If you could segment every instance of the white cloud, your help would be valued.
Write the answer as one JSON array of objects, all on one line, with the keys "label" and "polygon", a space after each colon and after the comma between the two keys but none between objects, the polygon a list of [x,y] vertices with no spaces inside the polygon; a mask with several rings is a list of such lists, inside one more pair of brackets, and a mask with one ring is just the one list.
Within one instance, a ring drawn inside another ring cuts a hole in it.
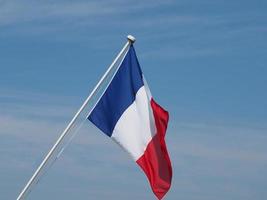
[{"label": "white cloud", "polygon": [[137,2],[135,1],[131,2],[127,2],[119,0],[105,1],[81,1],[83,0],[77,1],[38,1],[38,2],[30,0],[23,1],[15,0],[10,0],[6,1],[1,1],[0,5],[0,24],[4,25],[25,22],[45,20],[49,20],[51,19],[55,21],[61,19],[61,20],[78,19],[77,22],[84,18],[88,21],[88,17],[94,21],[96,17],[103,16],[107,16],[111,14],[118,16],[122,13],[130,13],[134,11],[151,7],[159,6],[165,4],[167,4],[171,1],[164,1],[166,2],[158,1]]},{"label": "white cloud", "polygon": [[[211,124],[204,124],[188,122],[175,124],[175,121],[171,121],[168,131],[166,139],[174,170],[174,177],[171,195],[176,193],[180,187],[186,187],[193,191],[197,191],[196,183],[192,183],[199,177],[222,177],[230,179],[232,177],[240,178],[245,177],[250,180],[256,175],[254,171],[261,171],[267,163],[265,143],[266,139],[264,126],[260,127],[247,126],[218,125],[211,122]],[[38,94],[16,95],[6,93],[0,97],[1,101],[3,97],[15,100],[5,104],[5,110],[14,110],[9,113],[0,113],[1,140],[0,157],[2,161],[0,177],[4,174],[21,174],[18,182],[14,186],[18,189],[36,168],[48,150],[55,141],[65,126],[68,120],[49,120],[49,115],[53,118],[60,118],[67,115],[71,118],[72,112],[69,111],[69,105],[53,105],[53,101],[64,99],[68,102],[67,97],[51,96],[48,99],[49,104],[45,105],[41,112],[36,112],[37,105],[28,104],[24,107],[27,101],[31,102],[38,97],[43,95]],[[144,176],[131,159],[115,144],[106,136],[90,126],[88,122],[74,140],[68,149],[66,150],[53,168],[47,175],[48,177],[40,187],[50,187],[53,181],[57,184],[63,184],[59,177],[72,177],[77,181],[72,183],[76,186],[82,181],[88,184],[91,181],[104,181],[111,178],[123,181],[125,177],[133,177],[128,172],[129,168],[133,168],[134,174],[138,179],[134,179],[127,184],[134,184],[141,183],[149,189]],[[226,192],[230,190],[221,183],[218,187],[222,190]],[[35,115],[39,114],[46,117],[41,118],[35,117],[29,119],[29,115]],[[18,107],[22,107],[20,116],[14,111],[17,109],[14,105]],[[91,186],[94,191],[105,186]],[[73,184],[69,182],[66,186],[66,190]],[[7,181],[11,180],[9,175],[5,180]],[[38,189],[33,196],[39,194]],[[60,180],[54,179],[55,174]],[[62,110],[58,113],[53,111],[55,110]],[[239,187],[233,183],[232,187]],[[84,187],[81,192],[87,191]],[[187,181],[189,176],[192,181]],[[21,103],[19,99],[24,99]],[[4,102],[0,102],[1,107]],[[105,174],[105,176],[98,177]]]},{"label": "white cloud", "polygon": [[260,169],[267,164],[267,160],[266,153],[267,149],[264,141],[267,139],[266,133],[267,127],[264,125],[231,125],[223,124],[219,125],[215,123],[211,124],[195,123],[182,123],[172,124],[171,131],[170,128],[166,139],[169,142],[172,155],[177,166],[185,162],[188,157],[199,161],[200,162],[213,163],[217,166],[207,171],[207,173],[215,172],[221,175],[230,176],[239,172],[231,170],[233,166],[242,166],[239,171],[240,173],[251,170]]}]

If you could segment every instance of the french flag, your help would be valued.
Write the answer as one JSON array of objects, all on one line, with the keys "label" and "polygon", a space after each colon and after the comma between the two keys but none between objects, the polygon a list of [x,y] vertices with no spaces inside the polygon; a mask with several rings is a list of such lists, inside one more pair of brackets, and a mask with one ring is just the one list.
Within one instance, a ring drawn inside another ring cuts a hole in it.
[{"label": "french flag", "polygon": [[139,64],[136,55],[133,45],[131,45],[128,50],[117,71],[101,97],[88,117],[89,120],[105,134],[110,137],[127,152],[142,169],[146,175],[153,191],[159,200],[167,193],[171,185],[172,173],[172,168],[165,141],[165,135],[169,117],[168,112],[156,103],[152,97],[143,75]]}]

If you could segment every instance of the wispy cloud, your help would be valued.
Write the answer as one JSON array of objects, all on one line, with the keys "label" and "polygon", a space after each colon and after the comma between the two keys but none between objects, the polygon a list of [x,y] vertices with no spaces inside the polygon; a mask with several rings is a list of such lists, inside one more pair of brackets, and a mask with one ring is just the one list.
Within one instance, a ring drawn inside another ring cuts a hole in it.
[{"label": "wispy cloud", "polygon": [[[197,192],[198,190],[192,179],[199,177],[222,177],[230,179],[233,177],[239,179],[245,175],[249,179],[259,175],[252,170],[260,171],[267,165],[265,141],[266,141],[266,129],[264,125],[259,127],[249,126],[240,126],[209,124],[187,122],[181,123],[176,123],[174,118],[170,125],[167,136],[167,141],[174,169],[173,193],[170,193],[170,198],[175,196],[176,191],[183,187],[190,188]],[[1,139],[0,158],[5,164],[1,165],[1,169],[2,173],[20,173],[24,172],[25,177],[19,181],[15,187],[19,188],[23,182],[32,172],[38,166],[47,150],[55,141],[65,126],[67,121],[58,119],[67,115],[70,117],[73,113],[69,109],[69,105],[54,105],[51,103],[47,104],[40,112],[36,112],[38,105],[33,106],[29,105],[20,112],[26,114],[24,116],[14,112],[17,108],[13,105],[24,107],[27,100],[31,101],[37,97],[43,95],[31,93],[33,95],[1,95],[14,100],[5,105],[5,112],[0,114]],[[105,192],[100,194],[97,192],[99,188],[103,188],[103,182],[107,176],[122,181],[127,176],[129,168],[137,177],[144,178],[142,174],[128,156],[115,144],[102,134],[88,122],[81,130],[70,146],[64,153],[57,163],[54,170],[51,170],[40,187],[48,187],[53,179],[55,172],[57,176],[72,177],[78,182],[76,183],[95,181],[95,185],[91,186],[96,196],[107,195]],[[147,187],[146,180],[135,179],[127,184],[142,184]],[[57,101],[59,99],[66,99],[66,97],[50,96],[49,102]],[[220,190],[229,191],[224,185],[224,183],[220,183]],[[69,186],[66,183],[62,190],[67,191]],[[43,117],[37,117],[29,118],[28,115],[39,115]],[[81,192],[87,191],[84,187],[80,187]],[[143,192],[140,198],[146,198],[142,195],[150,195]],[[122,196],[130,192],[126,189]],[[49,120],[49,116],[56,119],[57,120]],[[20,98],[24,99],[22,104],[19,100]],[[187,181],[190,175],[192,181]],[[232,187],[237,187],[238,184],[233,184]],[[13,164],[17,167],[8,167]],[[1,107],[4,105],[0,102]],[[114,197],[118,196],[113,193]],[[106,176],[98,176],[105,174]],[[101,184],[97,184],[100,180]],[[34,196],[38,194],[30,194]]]},{"label": "wispy cloud", "polygon": [[[176,124],[175,121],[172,121],[168,136],[173,139],[170,142],[174,151],[187,154],[192,156],[205,157],[214,159],[218,158],[225,159],[238,159],[250,162],[255,161],[267,161],[264,152],[260,149],[264,147],[263,142],[266,138],[265,132],[267,131],[266,125],[258,126],[248,125],[244,127],[239,125],[227,125],[206,124],[185,122],[184,124],[180,122]],[[0,102],[0,104],[3,109],[0,115],[0,119],[1,135],[11,135],[25,138],[32,142],[42,142],[52,137],[56,137],[59,133],[58,132],[63,129],[67,122],[75,112],[75,108],[72,104],[62,105],[57,103],[54,105],[51,103],[43,105],[39,103],[27,105],[25,101],[20,101],[19,98],[27,98],[30,102],[43,95],[31,93],[32,95],[27,94],[27,97],[20,95],[4,95],[13,100],[9,103]],[[48,102],[57,102],[64,98],[65,102],[68,97],[51,96]],[[92,126],[88,126],[82,131],[88,131],[99,132]],[[88,143],[81,138],[76,140],[82,145],[93,144],[88,141]],[[224,143],[220,143],[222,140],[230,142]],[[178,131],[178,135],[173,134]],[[96,144],[99,144],[95,139]],[[3,101],[3,94],[1,97]]]},{"label": "wispy cloud", "polygon": [[62,17],[75,17],[90,16],[94,16],[99,14],[99,10],[102,9],[102,13],[108,13],[113,11],[107,7],[102,7],[102,3],[90,2],[69,2],[65,3],[61,2],[57,3],[49,2],[41,2],[43,3],[32,1],[26,1],[23,3],[19,1],[14,0],[12,1],[2,1],[0,9],[0,22],[4,25],[34,21],[38,21],[46,19],[46,20],[59,18]]},{"label": "wispy cloud", "polygon": [[215,123],[208,124],[198,123],[179,123],[175,125],[177,130],[178,128],[180,133],[181,134],[174,136],[177,137],[181,136],[184,141],[181,141],[181,144],[174,147],[180,152],[188,153],[193,156],[199,157],[203,157],[214,159],[222,159],[237,160],[247,162],[267,162],[267,159],[265,155],[265,151],[264,142],[267,138],[266,133],[267,129],[266,124],[261,126],[245,125],[219,125]]},{"label": "wispy cloud", "polygon": [[[7,1],[3,0],[0,5],[0,23],[3,25],[25,22],[45,20],[60,20],[81,19],[90,17],[93,22],[95,17],[107,16],[111,14],[115,14],[118,16],[123,13],[127,13],[142,9],[146,9],[148,7],[153,7],[168,4],[169,1],[164,2],[158,1],[149,1],[144,3],[132,2],[127,2],[119,0],[114,0],[106,2],[102,1],[74,1],[59,1],[55,2],[49,1],[36,2],[31,0],[28,0],[23,2],[16,0]],[[131,11],[124,9],[131,6]]]}]

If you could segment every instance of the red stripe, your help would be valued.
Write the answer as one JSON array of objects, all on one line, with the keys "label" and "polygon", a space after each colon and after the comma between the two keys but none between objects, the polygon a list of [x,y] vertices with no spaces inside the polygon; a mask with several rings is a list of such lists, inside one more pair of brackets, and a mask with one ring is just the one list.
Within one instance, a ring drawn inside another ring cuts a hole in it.
[{"label": "red stripe", "polygon": [[152,189],[154,193],[158,198],[158,199],[162,199],[163,197],[168,191],[171,185],[172,173],[172,169],[170,159],[167,150],[166,144],[164,139],[167,127],[169,116],[167,111],[162,108],[152,99],[151,104],[154,116],[157,132],[156,134],[149,143],[144,153],[136,162],[143,170],[147,176],[149,180]]}]

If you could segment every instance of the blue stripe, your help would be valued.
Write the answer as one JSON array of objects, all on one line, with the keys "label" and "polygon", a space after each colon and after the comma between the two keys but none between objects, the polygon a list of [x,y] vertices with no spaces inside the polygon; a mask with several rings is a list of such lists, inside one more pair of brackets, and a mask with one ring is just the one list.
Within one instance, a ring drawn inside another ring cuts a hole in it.
[{"label": "blue stripe", "polygon": [[111,136],[114,128],[117,122],[125,110],[134,102],[137,91],[144,85],[142,77],[142,72],[139,65],[134,48],[132,45],[131,45],[119,69],[105,92],[91,113],[88,118],[92,123],[106,134],[106,135]]}]

